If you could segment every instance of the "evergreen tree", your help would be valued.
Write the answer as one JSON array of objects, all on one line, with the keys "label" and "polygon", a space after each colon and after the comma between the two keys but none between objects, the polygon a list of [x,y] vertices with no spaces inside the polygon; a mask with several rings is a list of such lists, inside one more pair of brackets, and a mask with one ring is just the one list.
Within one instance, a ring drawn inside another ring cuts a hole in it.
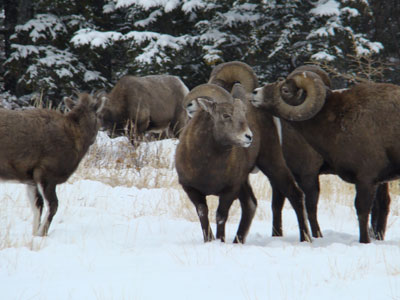
[{"label": "evergreen tree", "polygon": [[[210,0],[108,0],[94,1],[40,0],[33,2],[18,0],[18,5],[13,6],[9,0],[1,0],[0,4],[5,12],[2,20],[4,40],[3,51],[5,89],[18,96],[42,93],[45,101],[51,100],[57,103],[65,95],[69,95],[75,90],[92,92],[100,88],[109,89],[123,75],[173,74],[181,77],[190,88],[207,81],[212,67],[218,63],[236,60],[246,62],[254,68],[260,79],[260,83],[274,81],[277,77],[286,75],[299,65],[315,61],[332,65],[341,72],[356,74],[359,66],[352,64],[354,59],[376,59],[377,53],[385,62],[400,62],[400,56],[398,43],[400,30],[397,15],[399,7],[395,0],[393,10],[383,9],[377,0],[324,0],[312,1],[290,0],[230,0],[226,1]],[[394,74],[399,67],[394,64],[388,74]],[[386,76],[385,80],[397,80],[395,76]],[[389,20],[390,26],[382,26],[385,20]]]}]

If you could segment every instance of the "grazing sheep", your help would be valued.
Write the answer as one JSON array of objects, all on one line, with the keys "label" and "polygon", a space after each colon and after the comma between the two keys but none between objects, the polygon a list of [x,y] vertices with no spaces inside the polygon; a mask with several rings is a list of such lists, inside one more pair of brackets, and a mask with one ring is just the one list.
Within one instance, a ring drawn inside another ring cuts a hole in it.
[{"label": "grazing sheep", "polygon": [[[28,190],[28,195],[32,205],[34,217],[33,224],[33,234],[40,236],[47,235],[50,224],[58,208],[58,201],[56,193],[56,185],[65,182],[75,170],[90,146],[95,140],[100,124],[97,113],[102,109],[103,101],[94,101],[89,94],[80,94],[78,104],[73,103],[71,99],[67,98],[66,102],[72,110],[65,114],[53,110],[43,109],[35,109],[20,111],[13,111],[4,109],[0,110],[0,179],[16,181],[27,184]],[[40,223],[45,199],[48,209],[42,223]]]},{"label": "grazing sheep", "polygon": [[[258,90],[252,102],[254,106],[258,107],[286,120],[289,125],[319,154],[327,164],[332,172],[348,182],[355,184],[357,192],[355,202],[360,230],[360,243],[369,243],[368,222],[370,212],[376,199],[373,213],[379,211],[372,219],[373,228],[378,237],[384,238],[390,199],[387,195],[387,182],[400,176],[400,134],[397,129],[400,125],[398,117],[400,113],[400,87],[396,85],[370,82],[359,84],[347,90],[341,91],[331,91],[317,73],[308,71],[293,72],[286,80],[280,80],[274,83],[265,85],[262,89]],[[292,106],[290,100],[299,95],[298,89],[302,89],[305,96],[303,101]]]},{"label": "grazing sheep", "polygon": [[[248,181],[248,175],[257,165],[270,179],[272,184],[277,186],[287,195],[296,212],[299,224],[300,241],[310,241],[308,230],[305,220],[305,214],[303,194],[298,188],[285,165],[276,134],[269,137],[269,132],[258,126],[265,123],[265,117],[252,108],[245,99],[233,99],[231,95],[219,86],[212,84],[206,84],[197,87],[190,92],[185,99],[185,103],[197,101],[197,111],[182,133],[176,153],[176,167],[180,183],[196,207],[202,228],[205,242],[214,239],[208,220],[208,209],[205,197],[212,194],[220,197],[217,215],[217,237],[224,241],[224,228],[229,209],[234,199],[239,198],[242,208],[242,217],[235,241],[243,243],[250,226],[256,207],[256,200]],[[234,94],[241,95],[239,89],[243,88],[240,84],[233,87]],[[251,145],[247,148],[243,148],[243,140],[249,140],[252,135]],[[271,141],[279,147],[262,148],[263,143],[269,145]],[[269,119],[271,128],[273,128],[272,118]],[[240,140],[242,140],[242,147],[238,146]]]},{"label": "grazing sheep", "polygon": [[[120,79],[109,94],[99,93],[98,97],[106,97],[107,101],[100,115],[103,127],[112,131],[117,135],[122,135],[126,133],[125,127],[130,126],[138,136],[150,131],[161,131],[168,128],[177,137],[187,121],[187,116],[182,104],[183,99],[188,92],[188,89],[182,81],[176,76],[164,75],[151,75],[146,77],[125,76]],[[129,136],[132,137],[132,132],[129,132]]]}]

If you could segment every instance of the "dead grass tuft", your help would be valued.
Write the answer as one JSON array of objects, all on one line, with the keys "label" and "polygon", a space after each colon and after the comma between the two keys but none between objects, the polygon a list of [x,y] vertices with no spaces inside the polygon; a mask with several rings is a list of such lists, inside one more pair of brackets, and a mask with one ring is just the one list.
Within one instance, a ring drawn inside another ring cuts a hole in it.
[{"label": "dead grass tuft", "polygon": [[[197,216],[191,203],[179,185],[174,163],[175,150],[178,140],[174,139],[140,141],[136,148],[130,143],[128,138],[124,137],[109,139],[104,132],[100,132],[95,143],[90,149],[70,181],[86,179],[99,181],[112,186],[122,186],[142,188],[171,188],[179,191],[179,197],[182,208],[178,209],[180,216],[195,221]],[[339,177],[332,175],[320,175],[321,198],[332,203],[354,207],[355,190],[353,185],[342,181]],[[272,201],[272,190],[268,180],[262,173],[250,174],[250,181],[256,197],[260,201]],[[208,201],[211,220],[215,217],[218,202],[216,197],[208,197]],[[400,186],[399,181],[390,182],[390,190],[393,200],[400,194]],[[231,207],[230,216],[240,216],[240,205],[236,203]],[[399,205],[392,201],[391,214],[400,215]],[[287,200],[285,205],[290,205]]]}]

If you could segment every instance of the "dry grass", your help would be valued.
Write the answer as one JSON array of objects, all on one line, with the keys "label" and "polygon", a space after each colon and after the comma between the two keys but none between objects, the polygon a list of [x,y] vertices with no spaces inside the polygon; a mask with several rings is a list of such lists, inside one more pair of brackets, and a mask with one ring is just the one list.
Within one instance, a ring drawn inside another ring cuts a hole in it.
[{"label": "dry grass", "polygon": [[[86,179],[99,181],[114,186],[122,186],[142,188],[170,188],[178,191],[180,202],[183,206],[178,209],[180,216],[195,221],[197,217],[193,207],[184,191],[180,187],[174,165],[174,158],[175,148],[178,141],[174,139],[160,141],[156,140],[140,142],[135,149],[127,138],[118,138],[110,140],[103,135],[103,142],[99,141],[92,146],[80,165],[77,171],[70,180],[72,181]],[[320,175],[321,198],[332,203],[353,207],[355,194],[354,186],[345,182],[333,175]],[[268,179],[260,172],[249,177],[257,200],[263,201],[272,199],[272,191]],[[209,196],[208,201],[210,212],[210,219],[214,218],[218,203],[217,197]],[[390,190],[393,200],[400,194],[400,186],[398,181],[390,182]],[[230,216],[240,216],[240,206],[236,201],[231,209]],[[400,215],[399,206],[393,201],[391,213],[395,215]],[[266,214],[265,210],[258,213]]]}]

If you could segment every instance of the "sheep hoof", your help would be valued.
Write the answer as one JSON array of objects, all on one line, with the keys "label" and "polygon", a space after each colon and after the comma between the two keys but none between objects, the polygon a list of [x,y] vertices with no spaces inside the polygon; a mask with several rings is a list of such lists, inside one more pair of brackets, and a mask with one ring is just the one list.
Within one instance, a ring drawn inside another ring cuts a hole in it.
[{"label": "sheep hoof", "polygon": [[312,240],[309,234],[309,233],[303,231],[304,239],[300,240],[303,242],[307,242],[312,243]]}]

